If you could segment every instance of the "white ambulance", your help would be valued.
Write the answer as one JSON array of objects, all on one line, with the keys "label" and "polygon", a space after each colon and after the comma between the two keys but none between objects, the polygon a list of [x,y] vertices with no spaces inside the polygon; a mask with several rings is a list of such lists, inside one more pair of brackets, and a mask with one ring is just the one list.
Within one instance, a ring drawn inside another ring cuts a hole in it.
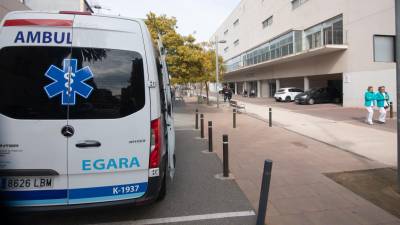
[{"label": "white ambulance", "polygon": [[65,12],[49,13],[25,11],[9,13],[1,22],[0,32],[0,192],[2,204],[24,209],[57,208],[74,208],[112,205],[117,204],[141,204],[164,198],[166,191],[166,179],[174,170],[174,132],[168,74],[158,49],[154,48],[150,34],[144,22],[140,20],[78,12]]}]

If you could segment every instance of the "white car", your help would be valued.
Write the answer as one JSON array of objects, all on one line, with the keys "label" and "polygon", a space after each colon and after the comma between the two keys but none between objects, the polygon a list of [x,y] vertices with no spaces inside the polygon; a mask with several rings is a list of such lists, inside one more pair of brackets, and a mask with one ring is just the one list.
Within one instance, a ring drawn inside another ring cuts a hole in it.
[{"label": "white car", "polygon": [[152,202],[165,196],[167,174],[174,169],[174,132],[169,81],[164,58],[154,46],[149,31],[142,20],[78,12],[66,12],[52,13],[25,11],[9,13],[2,22],[0,28],[0,73],[2,77],[0,84],[0,187],[1,203],[18,208],[75,208]]},{"label": "white car", "polygon": [[304,91],[298,88],[292,87],[288,87],[286,88],[281,88],[276,92],[274,96],[275,100],[279,102],[283,101],[288,102],[294,101],[296,96],[299,94],[303,93]]}]

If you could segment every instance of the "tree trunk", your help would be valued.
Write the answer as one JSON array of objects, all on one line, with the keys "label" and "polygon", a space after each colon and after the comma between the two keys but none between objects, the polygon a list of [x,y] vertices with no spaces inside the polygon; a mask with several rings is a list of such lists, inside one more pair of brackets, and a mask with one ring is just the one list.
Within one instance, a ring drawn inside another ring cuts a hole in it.
[{"label": "tree trunk", "polygon": [[208,85],[209,87],[208,82],[205,82],[206,92],[206,97],[207,105],[211,104],[209,102],[209,90]]}]

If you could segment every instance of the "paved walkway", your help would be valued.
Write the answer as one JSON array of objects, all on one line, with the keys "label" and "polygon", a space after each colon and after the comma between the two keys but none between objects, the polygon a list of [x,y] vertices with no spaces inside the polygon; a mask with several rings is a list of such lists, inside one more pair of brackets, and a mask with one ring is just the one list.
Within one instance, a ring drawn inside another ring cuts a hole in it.
[{"label": "paved walkway", "polygon": [[341,120],[326,118],[319,116],[305,114],[304,112],[300,113],[287,108],[280,107],[272,103],[269,105],[257,103],[250,103],[247,101],[255,101],[247,98],[237,98],[238,103],[245,105],[247,113],[264,120],[268,120],[268,108],[273,107],[273,121],[275,125],[336,147],[346,151],[349,151],[385,164],[391,166],[397,166],[397,152],[396,133],[383,129],[375,129],[374,126],[362,126]]},{"label": "paved walkway", "polygon": [[282,127],[269,128],[264,121],[242,114],[238,114],[238,129],[232,129],[232,112],[228,107],[222,106],[220,111],[211,110],[207,107],[187,104],[193,111],[197,106],[205,116],[205,121],[212,120],[214,125],[214,150],[221,158],[222,152],[222,134],[229,134],[230,169],[239,185],[256,210],[258,206],[258,201],[261,182],[263,163],[266,158],[274,161],[267,217],[267,224],[272,225],[400,225],[400,220],[329,179],[323,173],[377,168],[386,166],[382,164],[333,147],[290,131]]},{"label": "paved walkway", "polygon": [[[302,105],[296,104],[293,102],[289,103],[283,102],[277,102],[272,98],[249,98],[235,95],[234,99],[258,105],[270,106],[274,108],[279,108],[286,109],[290,111],[294,112],[337,121],[349,123],[356,125],[380,130],[389,131],[396,133],[397,131],[396,117],[396,113],[393,114],[393,119],[390,119],[390,113],[388,112],[388,118],[386,124],[375,124],[373,127],[365,123],[366,111],[364,108],[346,107],[342,107],[341,105],[326,103],[328,104]],[[374,120],[377,121],[379,115],[379,111],[375,111]]]}]

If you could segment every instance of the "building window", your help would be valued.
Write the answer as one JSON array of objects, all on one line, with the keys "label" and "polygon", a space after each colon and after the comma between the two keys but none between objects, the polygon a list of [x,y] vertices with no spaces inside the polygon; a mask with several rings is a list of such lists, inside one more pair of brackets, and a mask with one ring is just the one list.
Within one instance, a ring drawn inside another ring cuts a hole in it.
[{"label": "building window", "polygon": [[263,28],[265,28],[271,26],[273,22],[273,16],[270,16],[270,17],[263,21],[262,24]]},{"label": "building window", "polygon": [[377,62],[394,62],[395,60],[395,37],[393,36],[378,35],[374,35],[374,61]]},{"label": "building window", "polygon": [[224,35],[227,35],[229,31],[227,28],[224,32]]},{"label": "building window", "polygon": [[323,45],[339,44],[343,44],[343,20],[342,15],[335,17],[324,22],[314,26],[304,31],[305,36],[307,45],[305,49],[311,49],[319,47]]},{"label": "building window", "polygon": [[292,8],[293,10],[299,7],[308,1],[309,0],[292,0],[291,4],[292,2]]},{"label": "building window", "polygon": [[235,26],[239,25],[239,19],[235,20],[236,21],[232,24]]},{"label": "building window", "polygon": [[224,47],[224,51],[225,53],[228,52],[229,48],[230,47],[226,47],[225,49]]},{"label": "building window", "polygon": [[239,44],[239,39],[238,39],[234,41],[234,46],[238,46]]}]

